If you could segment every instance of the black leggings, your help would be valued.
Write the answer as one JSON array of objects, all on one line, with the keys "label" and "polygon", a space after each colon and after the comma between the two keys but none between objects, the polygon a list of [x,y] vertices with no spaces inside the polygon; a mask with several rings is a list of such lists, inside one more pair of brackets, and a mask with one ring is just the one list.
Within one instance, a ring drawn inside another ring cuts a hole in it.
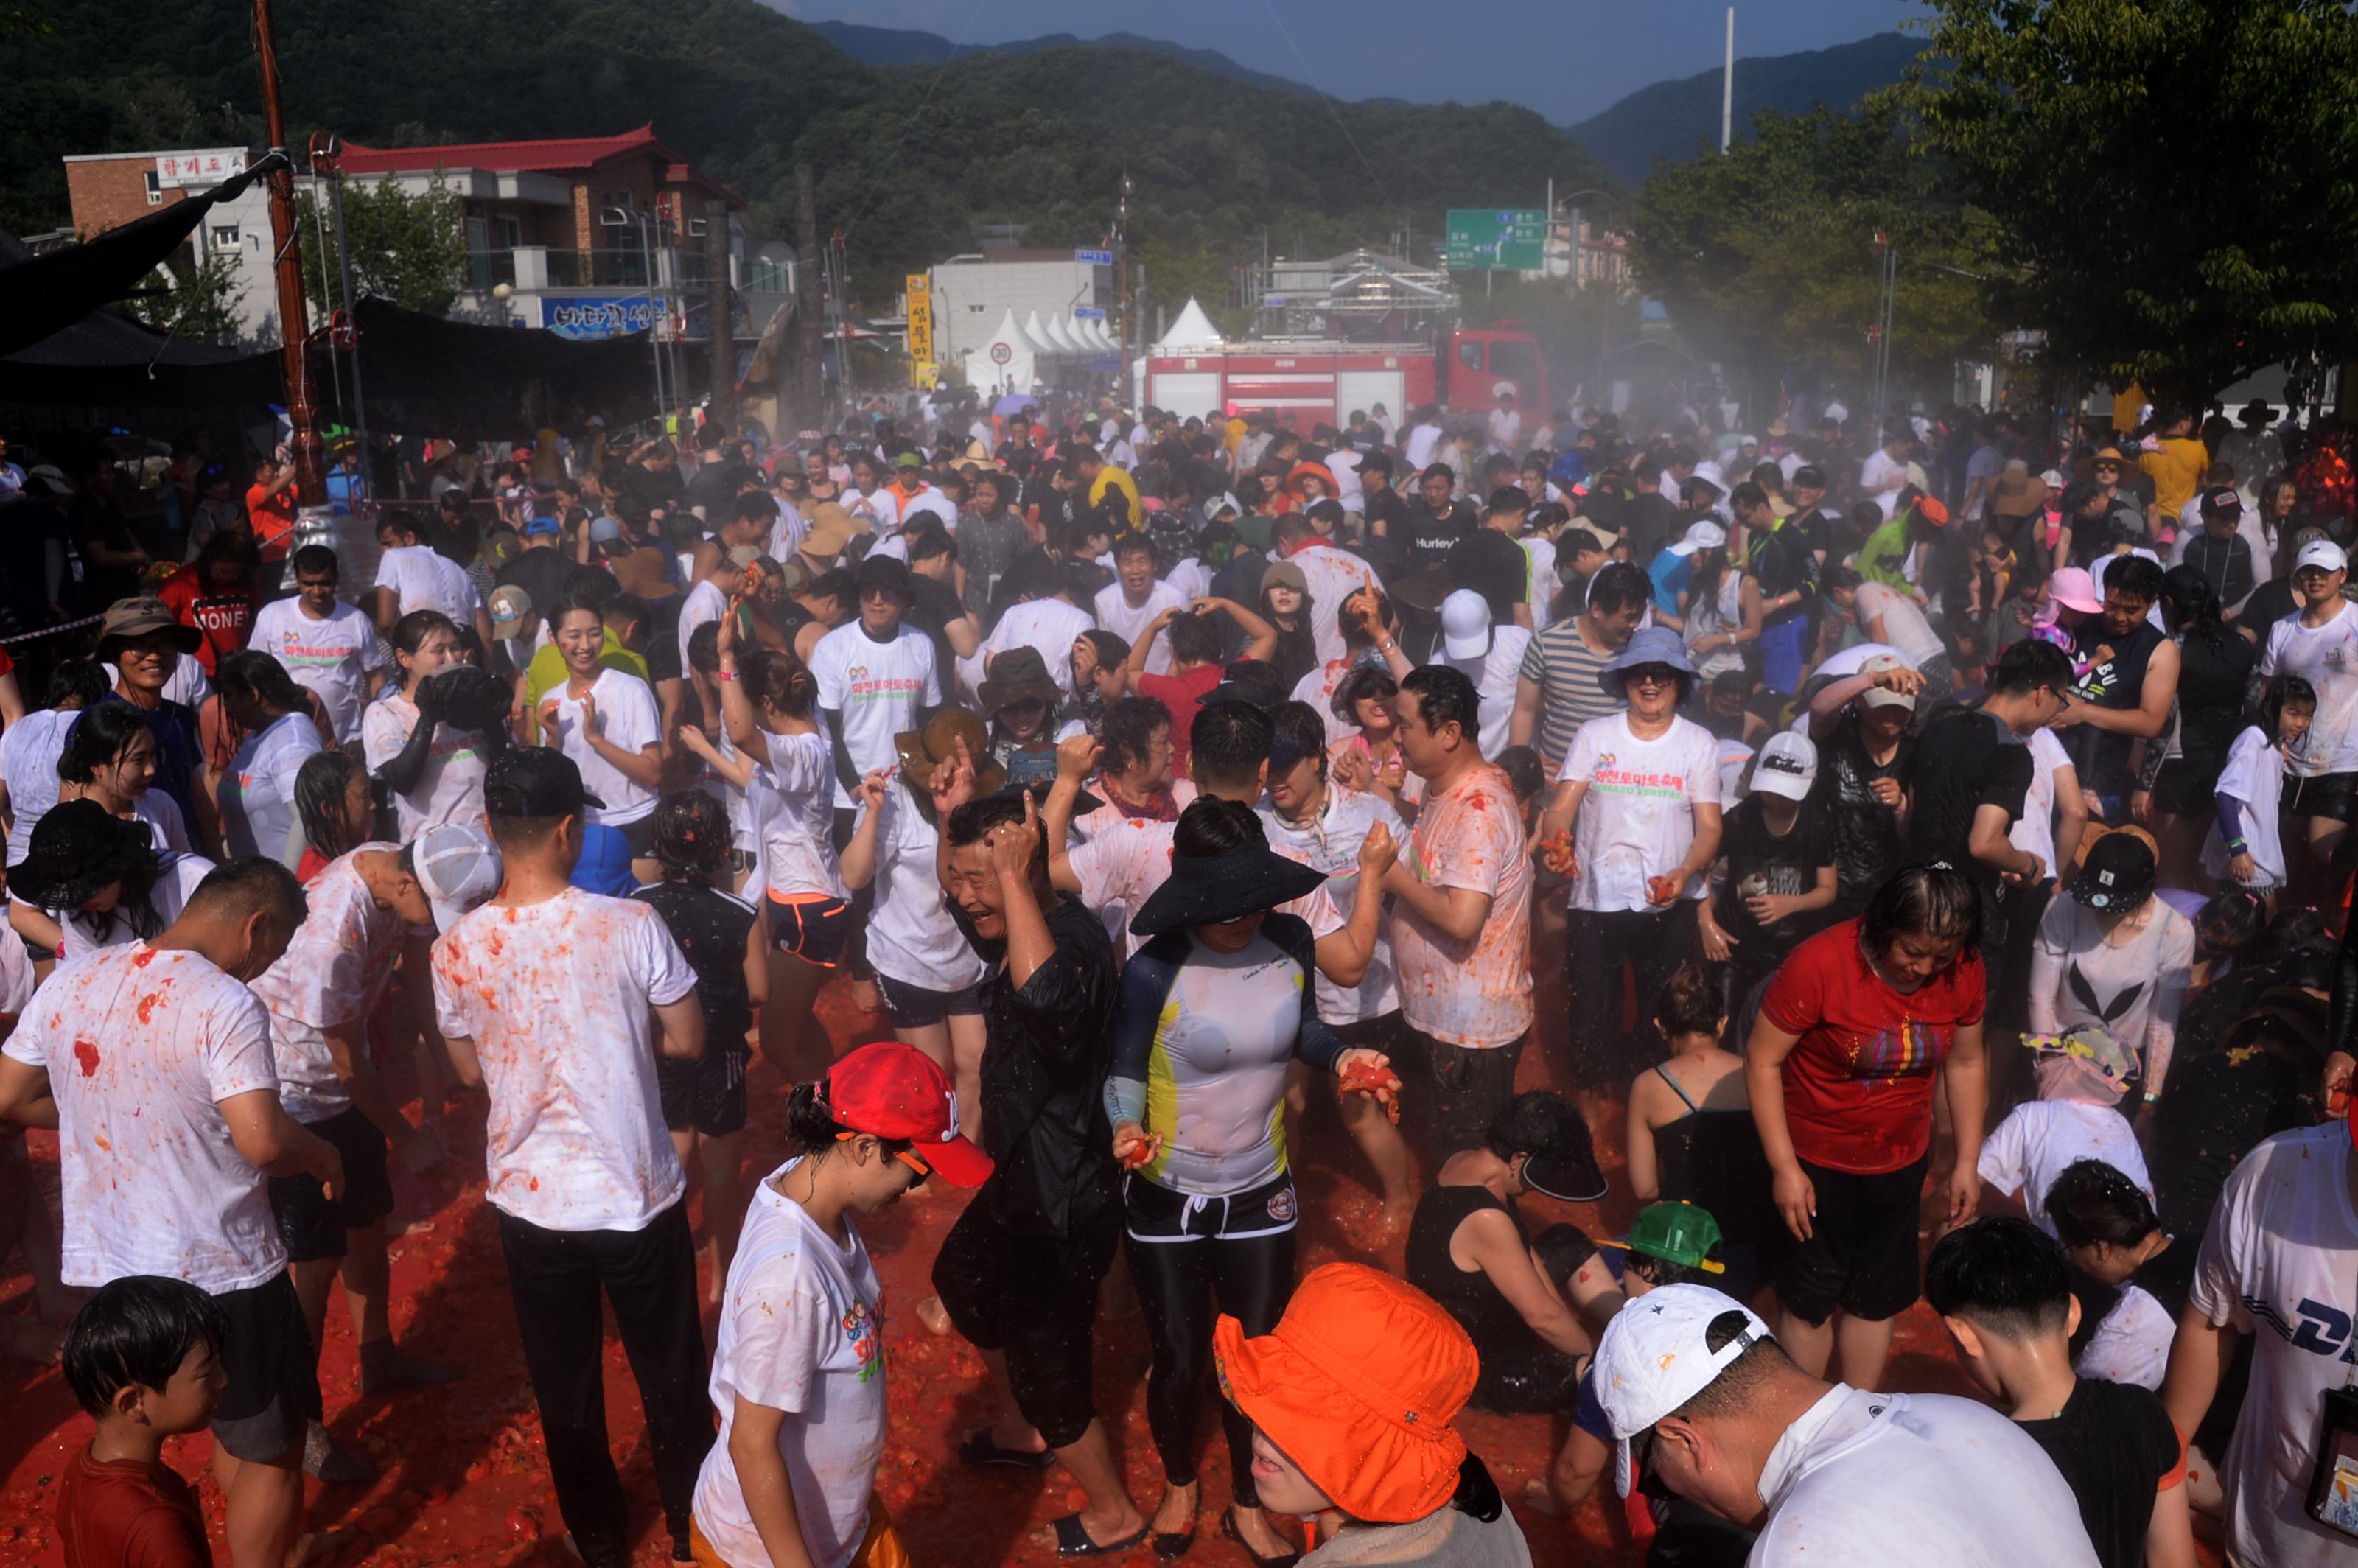
[{"label": "black leggings", "polygon": [[[1568,910],[1566,935],[1566,980],[1569,1015],[1568,1078],[1572,1089],[1591,1091],[1623,1086],[1663,1054],[1659,1033],[1652,1021],[1656,1000],[1671,973],[1695,952],[1694,902],[1682,898],[1661,910],[1600,912]],[[1624,963],[1634,971],[1639,1024],[1634,1037],[1624,1031]]]},{"label": "black leggings", "polygon": [[[1295,1232],[1291,1228],[1273,1234],[1238,1238],[1195,1238],[1143,1241],[1131,1235],[1127,1241],[1132,1276],[1152,1340],[1152,1357],[1148,1393],[1149,1426],[1170,1486],[1194,1485],[1197,1472],[1196,1424],[1203,1388],[1211,1368],[1215,1292],[1220,1310],[1238,1319],[1247,1336],[1272,1333],[1295,1284]],[[1223,1400],[1220,1411],[1230,1459],[1232,1496],[1239,1508],[1258,1506],[1251,1469],[1251,1423],[1233,1406]]]}]

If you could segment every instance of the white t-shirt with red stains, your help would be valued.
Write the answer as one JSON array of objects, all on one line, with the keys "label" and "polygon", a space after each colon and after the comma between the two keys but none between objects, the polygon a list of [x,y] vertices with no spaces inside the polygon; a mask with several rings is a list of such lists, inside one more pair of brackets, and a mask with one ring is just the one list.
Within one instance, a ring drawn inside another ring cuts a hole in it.
[{"label": "white t-shirt with red stains", "polygon": [[[414,840],[426,827],[446,824],[480,827],[484,821],[483,787],[489,762],[479,732],[438,721],[426,762],[413,791],[391,791],[397,830],[403,841]],[[421,717],[413,700],[391,686],[363,712],[362,729],[364,760],[373,774],[402,752]]]},{"label": "white t-shirt with red stains", "polygon": [[289,1116],[303,1123],[318,1123],[352,1108],[350,1091],[337,1072],[325,1031],[363,1019],[389,983],[407,925],[393,910],[379,906],[355,864],[359,854],[398,854],[399,845],[373,841],[331,862],[308,885],[308,915],[281,958],[251,986],[267,1009],[282,1105]]},{"label": "white t-shirt with red stains", "polygon": [[490,1098],[486,1134],[489,1200],[503,1212],[547,1230],[638,1232],[683,1196],[685,1180],[663,1119],[657,1087],[652,1009],[688,995],[695,975],[653,906],[568,889],[547,900],[525,906],[485,905],[465,915],[433,945],[431,967],[438,1021],[445,1035],[472,1041]]},{"label": "white t-shirt with red stains", "polygon": [[266,1177],[237,1151],[219,1103],[243,1094],[277,1090],[267,1012],[248,989],[199,954],[135,943],[95,950],[60,966],[33,997],[4,1048],[9,1058],[47,1070],[59,1111],[63,1213],[61,1276],[67,1284],[92,1288],[133,1273],[180,1279],[214,1296],[262,1285],[286,1269],[287,1258],[267,1197]]},{"label": "white t-shirt with red stains", "polygon": [[722,1426],[702,1465],[693,1501],[694,1522],[718,1552],[741,1568],[764,1568],[771,1563],[744,1498],[730,1447],[738,1400],[787,1412],[777,1436],[805,1544],[817,1568],[845,1568],[863,1539],[887,1429],[886,1368],[882,1345],[882,1285],[850,1216],[844,1219],[849,1246],[840,1246],[776,1186],[796,1162],[790,1162],[763,1180],[752,1198],[724,1292],[708,1390]]},{"label": "white t-shirt with red stains", "polygon": [[1170,875],[1175,823],[1130,818],[1070,849],[1068,860],[1080,886],[1081,900],[1100,916],[1125,963],[1144,940],[1132,935],[1129,924],[1147,900]]},{"label": "white t-shirt with red stains", "polygon": [[1412,876],[1431,886],[1470,889],[1488,895],[1492,903],[1482,926],[1471,941],[1458,942],[1430,924],[1402,901],[1395,900],[1386,916],[1404,1015],[1412,1028],[1444,1043],[1472,1049],[1508,1046],[1530,1030],[1533,1017],[1530,945],[1531,863],[1525,849],[1521,816],[1507,776],[1485,764],[1424,801],[1401,858]]}]

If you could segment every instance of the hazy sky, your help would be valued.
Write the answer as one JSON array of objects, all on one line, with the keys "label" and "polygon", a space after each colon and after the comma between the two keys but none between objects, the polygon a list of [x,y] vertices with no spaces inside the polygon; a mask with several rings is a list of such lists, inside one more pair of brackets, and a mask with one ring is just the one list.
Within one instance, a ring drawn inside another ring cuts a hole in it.
[{"label": "hazy sky", "polygon": [[[1120,30],[1217,50],[1253,69],[1303,80],[1344,98],[1390,96],[1418,101],[1506,99],[1529,105],[1560,124],[1585,118],[1640,86],[1711,69],[1722,59],[1725,10],[1723,0],[1197,0],[1152,5],[1052,0],[769,0],[779,8],[807,20],[838,19],[882,27],[920,29],[977,44],[1068,32],[1088,38]],[[1893,28],[1919,8],[1895,0],[1763,0],[1736,7],[1737,57],[1820,49]]]}]

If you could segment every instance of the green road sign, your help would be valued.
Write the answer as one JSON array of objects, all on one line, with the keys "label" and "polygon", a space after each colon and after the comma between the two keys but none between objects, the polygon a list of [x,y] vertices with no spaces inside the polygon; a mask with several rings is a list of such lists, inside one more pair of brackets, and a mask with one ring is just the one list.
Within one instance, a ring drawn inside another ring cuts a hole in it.
[{"label": "green road sign", "polygon": [[1544,214],[1540,209],[1448,210],[1446,220],[1446,266],[1452,270],[1538,271],[1543,267]]}]

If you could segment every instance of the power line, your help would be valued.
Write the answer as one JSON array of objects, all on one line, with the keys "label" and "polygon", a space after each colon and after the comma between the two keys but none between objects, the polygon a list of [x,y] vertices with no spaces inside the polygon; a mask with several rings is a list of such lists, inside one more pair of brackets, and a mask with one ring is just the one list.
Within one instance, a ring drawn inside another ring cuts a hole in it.
[{"label": "power line", "polygon": [[1295,58],[1305,81],[1325,103],[1337,127],[1378,189],[1387,206],[1401,210],[1373,166],[1361,149],[1339,114],[1335,96],[1323,88],[1271,0],[1263,0],[1265,8]]},{"label": "power line", "polygon": [[934,72],[915,110],[912,112],[884,164],[877,171],[857,205],[854,217],[846,223],[841,232],[846,243],[897,159],[930,103],[947,70],[966,45],[988,0],[977,0],[967,22],[955,40],[949,55]]}]

